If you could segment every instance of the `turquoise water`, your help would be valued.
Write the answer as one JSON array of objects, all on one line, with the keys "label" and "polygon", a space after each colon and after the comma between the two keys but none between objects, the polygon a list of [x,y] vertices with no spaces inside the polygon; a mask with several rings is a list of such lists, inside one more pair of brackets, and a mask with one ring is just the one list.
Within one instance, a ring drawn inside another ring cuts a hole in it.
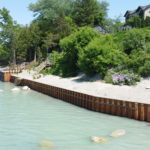
[{"label": "turquoise water", "polygon": [[[0,89],[4,89],[4,92],[0,92],[0,150],[43,150],[40,145],[41,141],[45,140],[49,140],[53,142],[54,147],[50,149],[59,150],[150,150],[150,128],[149,123],[141,122],[124,118],[112,116],[107,115],[89,111],[72,105],[64,102],[33,91],[22,91],[14,93],[10,91],[14,86],[9,83],[0,83]],[[96,144],[90,141],[90,136],[102,136],[110,140],[104,144]],[[109,134],[113,131],[118,129],[125,129],[127,133],[124,137],[114,138],[110,137]]]}]

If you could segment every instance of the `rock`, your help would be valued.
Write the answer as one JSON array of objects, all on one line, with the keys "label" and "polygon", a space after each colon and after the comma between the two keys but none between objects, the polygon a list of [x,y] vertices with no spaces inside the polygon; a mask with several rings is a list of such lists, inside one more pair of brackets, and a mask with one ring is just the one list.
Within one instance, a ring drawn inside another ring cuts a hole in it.
[{"label": "rock", "polygon": [[145,89],[150,90],[150,87],[146,87]]},{"label": "rock", "polygon": [[15,85],[19,86],[21,84],[22,78],[16,78],[14,82],[15,84]]},{"label": "rock", "polygon": [[120,130],[113,131],[110,135],[112,137],[118,137],[122,136],[126,134],[126,131],[124,129],[120,129]]},{"label": "rock", "polygon": [[90,139],[94,142],[97,143],[104,143],[108,141],[108,140],[103,137],[100,137],[94,136]]},{"label": "rock", "polygon": [[20,91],[20,89],[18,88],[14,88],[10,90],[13,92]]},{"label": "rock", "polygon": [[48,149],[53,147],[54,146],[52,142],[48,140],[44,140],[40,142],[40,144],[43,150],[44,149]]},{"label": "rock", "polygon": [[24,90],[29,90],[31,89],[27,86],[25,86],[21,89]]}]

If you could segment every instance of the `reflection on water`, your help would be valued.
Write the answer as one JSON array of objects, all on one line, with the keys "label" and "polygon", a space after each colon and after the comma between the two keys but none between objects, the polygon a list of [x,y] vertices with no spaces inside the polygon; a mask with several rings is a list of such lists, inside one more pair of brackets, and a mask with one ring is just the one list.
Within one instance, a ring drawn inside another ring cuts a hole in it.
[{"label": "reflection on water", "polygon": [[[8,83],[0,83],[0,89],[5,90],[2,92],[0,92],[0,150],[42,150],[45,145],[45,149],[64,150],[105,150],[109,149],[114,150],[150,150],[150,127],[148,123],[117,117],[111,116],[89,111],[72,105],[64,102],[33,91],[26,91],[12,92],[10,91],[14,86]],[[126,130],[126,134],[123,136],[118,138],[114,138],[109,136],[111,132],[118,129],[122,129]],[[91,137],[94,136],[102,137],[108,140],[106,143],[99,144],[92,142]],[[54,146],[49,146],[52,144]]]}]

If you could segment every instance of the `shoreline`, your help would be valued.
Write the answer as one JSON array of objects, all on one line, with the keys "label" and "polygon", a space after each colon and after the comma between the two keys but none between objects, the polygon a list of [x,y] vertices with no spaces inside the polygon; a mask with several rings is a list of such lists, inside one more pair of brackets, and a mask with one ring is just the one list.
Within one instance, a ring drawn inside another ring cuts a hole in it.
[{"label": "shoreline", "polygon": [[45,83],[41,83],[37,81],[35,81],[28,79],[17,77],[12,75],[9,82],[16,83],[19,81],[19,85],[23,86],[27,86],[33,90],[50,96],[55,98],[59,100],[62,100],[68,103],[93,111],[107,114],[112,115],[129,118],[137,120],[150,122],[150,104],[146,104],[137,102],[133,102],[129,101],[114,99],[110,98],[98,97],[87,94],[86,94],[79,92],[73,91],[69,89],[69,90],[55,86],[49,85]]},{"label": "shoreline", "polygon": [[87,94],[93,96],[107,98],[119,100],[122,100],[130,102],[135,102],[139,103],[150,104],[150,79],[144,79],[136,85],[134,86],[127,86],[125,85],[121,86],[109,84],[105,83],[97,77],[90,79],[93,81],[88,81],[89,79],[85,79],[83,75],[80,75],[76,77],[68,78],[62,78],[58,76],[52,75],[45,75],[38,79],[33,79],[34,72],[31,71],[30,74],[28,71],[24,70],[23,72],[16,75],[14,75],[14,76],[25,79],[49,85],[64,89],[82,93],[85,94]]}]

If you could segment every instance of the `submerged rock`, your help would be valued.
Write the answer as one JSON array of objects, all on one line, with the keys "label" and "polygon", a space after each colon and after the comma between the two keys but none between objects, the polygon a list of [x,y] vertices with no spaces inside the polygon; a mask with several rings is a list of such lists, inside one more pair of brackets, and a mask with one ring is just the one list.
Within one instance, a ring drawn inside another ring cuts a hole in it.
[{"label": "submerged rock", "polygon": [[16,78],[14,82],[15,84],[15,85],[19,86],[21,84],[22,78]]},{"label": "submerged rock", "polygon": [[21,91],[20,90],[19,88],[14,88],[10,90],[13,92],[17,91]]},{"label": "submerged rock", "polygon": [[44,148],[45,150],[53,147],[54,145],[51,141],[47,140],[44,140],[40,142],[40,144],[43,150]]},{"label": "submerged rock", "polygon": [[27,86],[25,86],[21,89],[24,90],[29,90],[31,89]]},{"label": "submerged rock", "polygon": [[94,136],[90,139],[94,142],[97,143],[104,143],[108,141],[108,140],[103,137],[100,137]]},{"label": "submerged rock", "polygon": [[126,134],[126,131],[124,129],[120,129],[120,130],[113,131],[110,135],[112,137],[118,137],[122,136]]}]

